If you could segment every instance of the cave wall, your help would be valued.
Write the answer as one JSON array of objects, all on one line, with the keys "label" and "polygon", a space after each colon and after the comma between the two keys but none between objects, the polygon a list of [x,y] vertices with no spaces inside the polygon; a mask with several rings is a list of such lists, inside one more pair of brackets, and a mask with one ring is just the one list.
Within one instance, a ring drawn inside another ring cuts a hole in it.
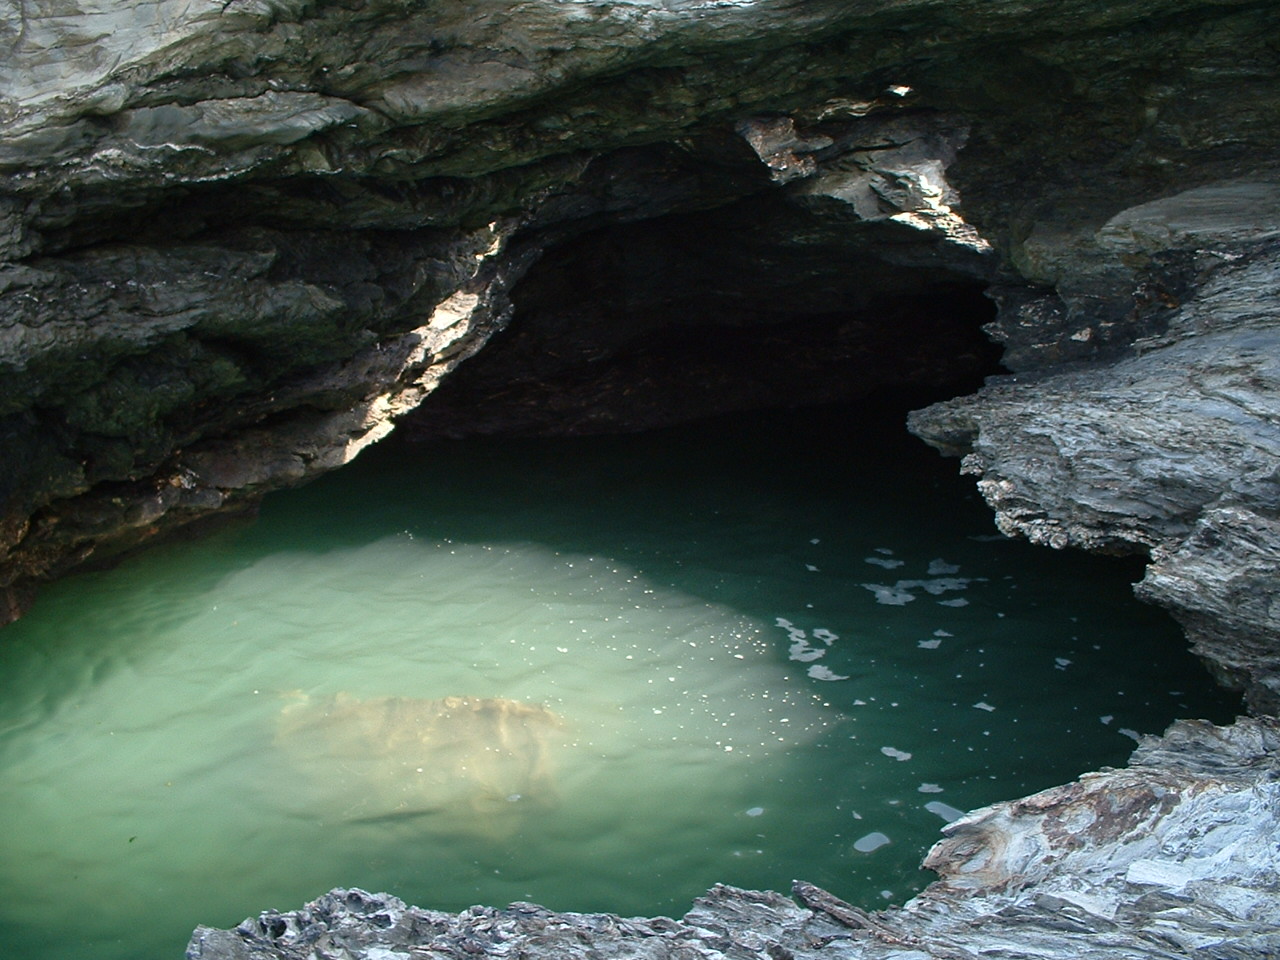
[{"label": "cave wall", "polygon": [[[1111,364],[1154,342],[1218,326],[1222,295],[1187,306],[1210,279],[1234,291],[1247,269],[1266,294],[1266,221],[1277,146],[1274,5],[1233,0],[1127,0],[1123,2],[705,2],[415,3],[402,0],[234,0],[216,3],[6,0],[0,37],[0,285],[0,583],[8,616],[17,615],[40,582],[345,463],[413,410],[413,429],[427,436],[475,431],[632,429],[729,408],[852,397],[884,384],[966,389],[993,361],[974,329],[986,319],[973,294],[987,288],[1001,308],[988,327],[1008,369],[1037,377],[1066,363]],[[1156,551],[1167,574],[1143,589],[1195,620],[1222,616],[1192,606],[1173,558],[1196,530],[1195,511],[1215,500],[1208,485],[1172,529],[1140,533],[1126,514],[1107,518],[1123,531],[1053,537],[996,503],[1004,526],[1050,542]],[[1187,230],[1125,211],[1198,189],[1253,211],[1253,227]],[[970,412],[919,430],[950,451],[974,449],[988,496],[1009,479],[991,466],[1025,435],[997,442],[993,418]],[[1270,321],[1235,305],[1221,308],[1252,329]],[[1266,404],[1240,415],[1265,423]]]},{"label": "cave wall", "polygon": [[[545,3],[256,2],[63,5],[25,0],[5,20],[10,55],[0,76],[0,436],[0,579],[9,616],[19,612],[39,582],[345,463],[407,413],[420,435],[633,429],[750,405],[845,399],[885,386],[965,384],[993,367],[975,328],[984,322],[1012,377],[915,417],[912,428],[946,452],[964,453],[1003,529],[1055,546],[1151,553],[1155,562],[1140,592],[1174,610],[1225,679],[1275,709],[1275,626],[1268,580],[1276,515],[1275,302],[1276,12],[1270,3],[1134,0],[1097,9],[1090,3]],[[1000,306],[992,320],[976,302],[982,289]]]}]

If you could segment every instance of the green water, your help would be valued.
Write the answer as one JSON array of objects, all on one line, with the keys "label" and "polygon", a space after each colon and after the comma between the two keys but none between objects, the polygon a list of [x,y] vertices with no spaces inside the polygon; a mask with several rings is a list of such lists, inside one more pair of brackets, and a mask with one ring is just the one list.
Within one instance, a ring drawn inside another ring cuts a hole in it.
[{"label": "green water", "polygon": [[1178,715],[1229,719],[1234,703],[1213,689],[1168,619],[1130,599],[1128,564],[1054,553],[1001,539],[957,468],[909,438],[849,437],[841,411],[728,421],[640,437],[542,442],[462,442],[415,451],[383,446],[339,474],[267,501],[259,521],[145,553],[108,572],[79,576],[48,589],[30,615],[0,636],[0,957],[176,959],[197,922],[226,927],[265,907],[292,908],[336,885],[357,885],[444,910],[527,898],[560,909],[679,915],[713,881],[784,890],[800,876],[868,907],[905,899],[929,880],[916,866],[951,812],[1034,791],[1128,756],[1134,732],[1157,732]]}]

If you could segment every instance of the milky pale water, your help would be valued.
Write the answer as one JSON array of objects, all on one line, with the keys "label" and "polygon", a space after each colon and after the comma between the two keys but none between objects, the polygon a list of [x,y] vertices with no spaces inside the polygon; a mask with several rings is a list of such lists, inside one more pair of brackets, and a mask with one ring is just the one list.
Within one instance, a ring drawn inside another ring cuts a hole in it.
[{"label": "milky pale water", "polygon": [[1130,598],[1131,565],[1042,550],[1001,538],[956,467],[909,438],[847,438],[841,411],[728,421],[637,437],[551,441],[468,441],[414,450],[383,446],[340,473],[268,500],[260,517],[195,542],[171,544],[48,589],[28,617],[0,635],[0,957],[176,959],[196,923],[228,926],[267,907],[291,909],[336,885],[358,885],[443,910],[529,899],[560,909],[679,915],[713,882],[784,890],[803,877],[867,907],[904,900],[928,881],[917,862],[955,812],[1026,793],[1127,758],[1137,733],[1157,732],[1178,715],[1229,719],[1233,702],[1213,690],[1169,620]]}]

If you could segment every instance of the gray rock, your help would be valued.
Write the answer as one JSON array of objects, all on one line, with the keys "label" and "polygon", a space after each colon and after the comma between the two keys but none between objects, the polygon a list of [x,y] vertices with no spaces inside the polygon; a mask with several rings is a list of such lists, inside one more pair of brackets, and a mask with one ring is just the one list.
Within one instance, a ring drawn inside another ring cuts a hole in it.
[{"label": "gray rock", "polygon": [[1280,602],[1274,577],[1280,497],[1280,253],[1274,234],[1275,186],[1230,181],[1124,210],[1098,231],[1099,242],[1137,275],[1126,289],[1130,303],[1145,297],[1150,283],[1180,290],[1158,331],[1135,341],[1122,359],[1001,379],[973,396],[943,403],[912,415],[910,428],[944,452],[964,454],[963,470],[974,474],[1002,532],[1058,548],[1070,546],[1105,552],[1150,552],[1154,561],[1138,595],[1167,607],[1186,627],[1196,650],[1222,680],[1245,692],[1255,709],[1276,713],[1280,642]]}]

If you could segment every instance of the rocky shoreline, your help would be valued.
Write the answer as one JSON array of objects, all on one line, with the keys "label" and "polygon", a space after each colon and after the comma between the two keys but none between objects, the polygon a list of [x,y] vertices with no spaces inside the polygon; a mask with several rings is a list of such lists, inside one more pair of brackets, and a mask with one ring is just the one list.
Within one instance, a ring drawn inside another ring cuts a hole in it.
[{"label": "rocky shoreline", "polygon": [[800,880],[789,899],[780,894],[716,886],[680,920],[553,912],[533,904],[472,908],[455,915],[408,906],[393,896],[337,889],[293,912],[268,911],[229,930],[197,928],[187,949],[188,960],[322,960],[328,958],[399,960],[487,957],[698,960],[810,958],[814,960],[956,960],[981,956],[1153,960],[1192,956],[1256,960],[1280,951],[1280,878],[1273,846],[1280,821],[1280,723],[1271,719],[1243,719],[1228,728],[1186,720],[1141,743],[1127,768],[1094,773],[1027,798],[983,808],[949,825],[925,862],[942,877],[902,907],[868,913]]}]

